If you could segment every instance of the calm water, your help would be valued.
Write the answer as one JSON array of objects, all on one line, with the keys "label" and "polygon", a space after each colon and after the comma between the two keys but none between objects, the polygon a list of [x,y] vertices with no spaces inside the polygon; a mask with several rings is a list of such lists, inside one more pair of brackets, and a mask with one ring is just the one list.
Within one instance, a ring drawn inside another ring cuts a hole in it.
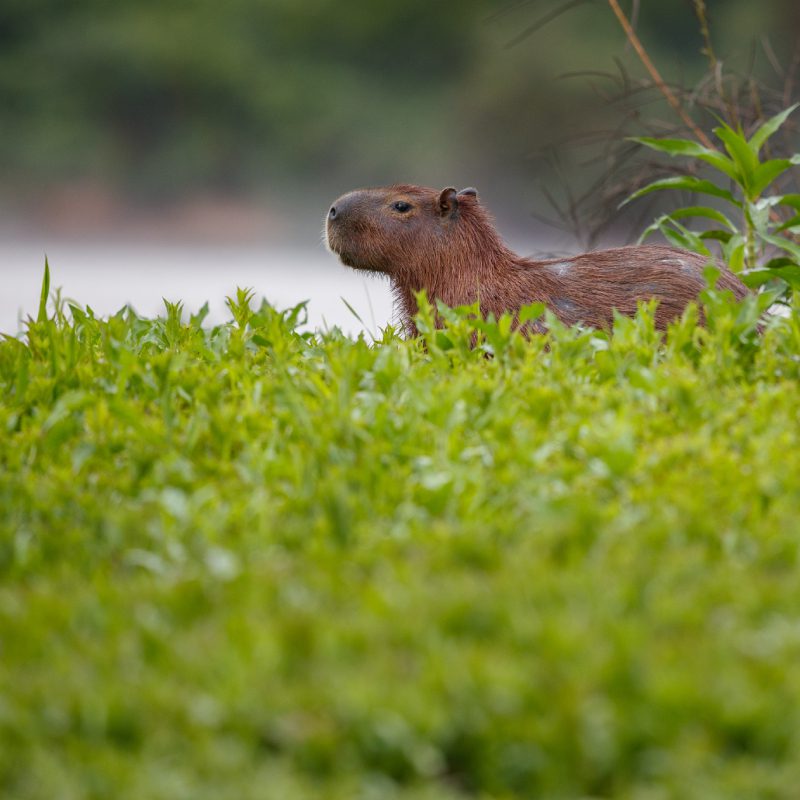
[{"label": "calm water", "polygon": [[[61,287],[64,296],[92,307],[97,314],[111,314],[127,303],[142,315],[154,315],[163,311],[163,299],[184,301],[186,311],[196,311],[208,300],[211,323],[229,319],[224,300],[239,287],[248,287],[280,309],[308,299],[309,325],[315,328],[338,326],[351,335],[365,329],[375,332],[392,320],[392,304],[388,283],[376,277],[362,275],[344,267],[321,247],[271,247],[267,245],[230,246],[124,243],[92,243],[61,241],[0,241],[0,332],[17,333],[23,316],[36,314],[46,251],[51,269],[51,289]],[[342,301],[344,297],[363,320],[363,326]]]}]

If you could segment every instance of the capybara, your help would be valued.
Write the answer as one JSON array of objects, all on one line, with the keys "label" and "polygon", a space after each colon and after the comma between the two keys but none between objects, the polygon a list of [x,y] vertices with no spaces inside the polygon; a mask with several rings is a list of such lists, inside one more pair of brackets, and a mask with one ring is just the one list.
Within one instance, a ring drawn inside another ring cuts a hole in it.
[{"label": "capybara", "polygon": [[[667,246],[632,246],[596,251],[561,259],[536,260],[515,255],[502,241],[487,210],[480,203],[475,189],[435,189],[403,184],[349,192],[336,200],[329,210],[326,222],[326,243],[347,267],[389,275],[406,331],[414,336],[417,332],[412,319],[417,311],[415,293],[424,289],[432,302],[439,300],[451,307],[479,302],[482,315],[518,312],[521,306],[542,301],[563,323],[608,328],[612,322],[614,309],[623,314],[634,315],[638,301],[657,297],[656,326],[663,330],[706,286],[704,271],[710,259],[685,250]],[[740,300],[748,290],[732,272],[719,265],[718,289],[729,289]]]}]

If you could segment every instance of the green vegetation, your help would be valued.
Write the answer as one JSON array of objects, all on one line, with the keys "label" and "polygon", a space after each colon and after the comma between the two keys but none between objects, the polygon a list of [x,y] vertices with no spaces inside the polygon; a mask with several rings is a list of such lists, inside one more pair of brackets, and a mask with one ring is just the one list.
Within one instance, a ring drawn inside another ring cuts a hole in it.
[{"label": "green vegetation", "polygon": [[[303,3],[286,0],[229,0],[223,6],[213,0],[116,0],[111,4],[94,0],[4,0],[0,14],[0,168],[23,183],[90,176],[149,196],[207,188],[225,191],[247,189],[277,182],[293,185],[320,172],[341,170],[343,164],[399,162],[407,170],[422,148],[419,134],[409,135],[408,117],[420,117],[426,143],[442,117],[437,109],[469,59],[478,0],[465,0],[457,11],[416,0],[394,5],[326,0]],[[406,98],[402,110],[394,99],[400,94]]]},{"label": "green vegetation", "polygon": [[[800,289],[800,248],[796,237],[800,230],[800,194],[775,192],[774,188],[777,181],[787,177],[800,162],[800,152],[788,158],[761,158],[761,151],[798,106],[794,105],[766,121],[748,139],[740,128],[736,130],[724,122],[714,131],[723,144],[727,154],[687,139],[641,138],[637,141],[659,152],[674,156],[690,157],[694,173],[657,180],[634,193],[627,202],[655,191],[680,190],[722,201],[738,214],[734,221],[716,208],[698,205],[676,209],[660,216],[645,230],[640,240],[658,231],[672,244],[712,257],[712,253],[707,244],[711,240],[722,243],[722,259],[753,289],[766,285],[780,289],[780,297],[789,297],[794,290]],[[709,229],[699,233],[689,230],[679,221],[688,217],[712,222]],[[710,166],[716,172],[716,181],[697,177],[697,164]],[[777,212],[790,209],[788,217]],[[733,191],[727,189],[723,182],[732,185]]]},{"label": "green vegetation", "polygon": [[533,798],[794,798],[800,781],[800,565],[797,521],[800,516],[800,310],[770,321],[761,337],[755,330],[762,296],[738,307],[718,292],[706,292],[709,328],[697,328],[693,309],[662,340],[652,326],[652,307],[617,321],[613,334],[560,327],[527,343],[509,330],[510,321],[475,323],[466,311],[444,311],[449,327],[434,333],[430,308],[419,318],[428,346],[385,332],[379,342],[298,331],[304,309],[252,308],[245,292],[231,301],[232,323],[209,329],[170,303],[163,319],[144,319],[126,309],[105,320],[79,307],[46,311],[47,285],[40,310],[23,339],[4,338],[0,349],[0,795],[16,798]]},{"label": "green vegetation", "polygon": [[[212,328],[168,302],[163,318],[143,319],[127,308],[108,318],[50,296],[47,269],[39,309],[23,336],[0,339],[0,795],[17,800],[267,798],[391,799],[630,798],[640,799],[795,798],[800,780],[800,546],[800,412],[799,196],[784,187],[797,158],[762,157],[762,148],[792,110],[764,122],[759,102],[757,121],[717,128],[725,153],[685,139],[639,138],[648,148],[693,159],[688,172],[650,184],[635,196],[669,188],[706,194],[731,208],[695,204],[662,216],[648,230],[703,253],[716,240],[726,261],[762,292],[737,306],[726,293],[705,292],[706,328],[691,307],[663,338],[653,327],[653,306],[616,322],[612,333],[564,327],[548,315],[549,333],[526,341],[511,330],[511,319],[476,321],[474,309],[437,309],[447,324],[437,331],[434,310],[424,304],[417,324],[425,339],[404,342],[390,327],[376,341],[303,331],[303,306],[281,312],[241,291],[230,302],[231,322]],[[573,17],[576,36],[548,37],[503,66],[486,44],[486,3],[473,0],[457,10],[413,2],[400,5],[234,1],[221,16],[218,3],[64,3],[12,0],[0,12],[0,165],[24,184],[89,174],[148,192],[202,185],[237,189],[281,177],[431,166],[446,152],[457,164],[478,130],[515,163],[536,126],[557,137],[586,112],[580,91],[537,79],[544,67],[580,69],[611,41],[604,3]],[[653,19],[679,24],[671,2],[650,3],[640,25],[659,50],[689,41]],[[506,38],[526,39],[513,3],[491,21]],[[725,24],[763,14],[765,6],[736,2]],[[598,76],[634,96],[623,65],[618,76]],[[758,327],[763,311],[778,299],[785,313]],[[721,78],[712,100],[735,107]],[[699,1],[708,59],[718,63]],[[618,132],[616,98],[603,113]],[[690,217],[710,224],[698,234],[683,225]],[[707,179],[697,162],[720,173]]]},{"label": "green vegetation", "polygon": [[[3,0],[0,7],[0,189],[16,207],[37,186],[88,178],[146,197],[181,194],[195,190],[288,192],[305,204],[309,187],[333,182],[338,188],[403,180],[435,185],[455,179],[497,186],[526,174],[523,186],[542,179],[545,165],[529,156],[575,135],[582,141],[612,131],[647,132],[651,127],[621,125],[630,112],[623,94],[642,102],[635,115],[663,127],[664,105],[647,96],[637,78],[642,72],[606,2],[568,3],[557,0],[530,3],[463,0],[457,5],[416,0],[385,4],[366,0],[227,0],[113,0]],[[790,81],[798,24],[795,0],[708,0],[715,45],[728,70],[739,66],[772,85]],[[692,86],[705,72],[704,42],[689,4],[650,0],[636,14],[637,28],[668,78]],[[583,150],[569,169],[583,187],[586,154]],[[551,190],[558,191],[561,178],[547,173]],[[760,105],[768,114],[774,101],[767,96]],[[535,28],[542,18],[551,20],[545,31]],[[553,16],[567,5],[576,11]],[[750,37],[759,42],[750,57]],[[777,73],[770,60],[784,64]]]}]

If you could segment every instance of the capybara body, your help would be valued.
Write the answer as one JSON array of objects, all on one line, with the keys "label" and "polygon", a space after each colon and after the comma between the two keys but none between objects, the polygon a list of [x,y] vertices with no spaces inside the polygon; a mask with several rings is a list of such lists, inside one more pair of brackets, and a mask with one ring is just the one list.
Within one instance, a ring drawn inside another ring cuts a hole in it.
[{"label": "capybara body", "polygon": [[[326,223],[326,243],[346,266],[389,275],[407,332],[415,334],[416,293],[424,289],[432,302],[439,300],[451,307],[479,302],[482,314],[516,313],[523,305],[541,301],[566,325],[578,323],[607,328],[612,324],[614,311],[633,316],[638,301],[657,297],[656,326],[663,330],[706,286],[704,271],[710,259],[681,249],[665,246],[633,246],[590,252],[569,258],[541,260],[520,257],[505,246],[474,189],[433,189],[411,185],[395,185],[387,187],[357,190],[339,197],[329,211]],[[748,291],[737,277],[722,266],[716,287],[730,290],[740,300]]]}]

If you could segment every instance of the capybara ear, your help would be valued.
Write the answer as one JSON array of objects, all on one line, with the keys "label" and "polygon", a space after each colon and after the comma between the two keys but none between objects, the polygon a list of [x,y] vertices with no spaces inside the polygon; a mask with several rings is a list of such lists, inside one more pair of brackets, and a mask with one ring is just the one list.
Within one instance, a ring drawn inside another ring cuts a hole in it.
[{"label": "capybara ear", "polygon": [[458,203],[456,189],[452,187],[442,189],[438,199],[438,210],[441,217],[452,215],[458,209]]},{"label": "capybara ear", "polygon": [[457,196],[471,196],[477,199],[478,194],[477,189],[472,187],[468,187],[463,189],[458,192]]}]

